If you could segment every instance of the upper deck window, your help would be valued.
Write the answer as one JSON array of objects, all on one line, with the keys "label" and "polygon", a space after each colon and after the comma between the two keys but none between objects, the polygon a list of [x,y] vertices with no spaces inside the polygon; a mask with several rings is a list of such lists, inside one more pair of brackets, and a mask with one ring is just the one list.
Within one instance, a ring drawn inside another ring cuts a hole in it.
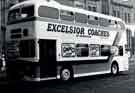
[{"label": "upper deck window", "polygon": [[79,13],[75,13],[75,21],[79,23],[87,23],[87,15]]},{"label": "upper deck window", "polygon": [[32,4],[31,6],[27,6],[21,7],[14,9],[10,10],[8,16],[8,22],[10,22],[8,23],[13,22],[24,19],[24,18],[28,18],[34,16],[34,7]]},{"label": "upper deck window", "polygon": [[99,18],[95,16],[89,15],[88,16],[88,23],[92,25],[98,25],[99,23]]},{"label": "upper deck window", "polygon": [[120,21],[118,21],[118,27],[121,29],[125,29],[125,27],[124,23],[123,23]]},{"label": "upper deck window", "polygon": [[117,21],[113,20],[109,20],[109,24],[108,27],[115,28],[117,28]]},{"label": "upper deck window", "polygon": [[58,9],[51,7],[44,6],[40,6],[38,10],[38,13],[40,17],[45,17],[54,19],[58,19],[59,17],[59,13]]},{"label": "upper deck window", "polygon": [[21,17],[24,18],[34,16],[34,6],[29,6],[27,7],[23,7],[21,10]]},{"label": "upper deck window", "polygon": [[72,11],[62,10],[61,10],[60,14],[60,18],[63,20],[68,21],[74,21],[74,13]]},{"label": "upper deck window", "polygon": [[100,18],[100,26],[108,27],[109,24],[109,20],[104,18]]},{"label": "upper deck window", "polygon": [[124,23],[123,23],[120,21],[113,20],[109,20],[109,24],[108,27],[119,29],[123,29],[121,30],[125,29],[125,27]]},{"label": "upper deck window", "polygon": [[19,9],[14,9],[10,11],[9,10],[8,18],[9,23],[10,22],[18,19],[20,15],[20,9],[18,8]]}]

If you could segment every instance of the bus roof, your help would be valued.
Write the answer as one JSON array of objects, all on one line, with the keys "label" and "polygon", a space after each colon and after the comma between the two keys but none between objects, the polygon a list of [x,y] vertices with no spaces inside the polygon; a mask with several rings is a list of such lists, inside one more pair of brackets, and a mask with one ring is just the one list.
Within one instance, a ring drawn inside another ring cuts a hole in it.
[{"label": "bus roof", "polygon": [[59,9],[61,9],[69,11],[69,10],[73,12],[76,12],[85,14],[94,16],[103,18],[108,19],[119,21],[122,21],[120,18],[114,17],[110,15],[109,16],[104,14],[99,13],[90,11],[84,9],[73,7],[68,6],[64,5],[61,4],[53,0],[47,0],[49,1],[45,0],[27,0],[29,1],[24,1],[15,5],[10,8],[10,10],[15,9],[21,6],[38,5],[36,6],[48,6],[53,7]]}]

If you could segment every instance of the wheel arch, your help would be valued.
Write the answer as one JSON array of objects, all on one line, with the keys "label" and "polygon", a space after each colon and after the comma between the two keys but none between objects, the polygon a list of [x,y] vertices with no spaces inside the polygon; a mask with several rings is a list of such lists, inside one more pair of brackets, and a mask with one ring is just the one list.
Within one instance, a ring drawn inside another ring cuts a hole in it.
[{"label": "wheel arch", "polygon": [[59,70],[60,76],[61,79],[61,73],[63,69],[69,69],[71,73],[71,78],[68,80],[66,81],[72,80],[74,77],[74,73],[72,65],[68,64],[63,64],[60,68]]},{"label": "wheel arch", "polygon": [[118,61],[114,60],[113,62],[112,60],[111,67],[114,63],[115,64],[118,66],[119,69],[119,65]]},{"label": "wheel arch", "polygon": [[112,74],[112,67],[114,64],[117,65],[118,69],[118,71],[116,75],[119,74],[120,69],[118,68],[120,68],[119,65],[118,61],[114,60],[111,64],[111,70],[110,68]]}]

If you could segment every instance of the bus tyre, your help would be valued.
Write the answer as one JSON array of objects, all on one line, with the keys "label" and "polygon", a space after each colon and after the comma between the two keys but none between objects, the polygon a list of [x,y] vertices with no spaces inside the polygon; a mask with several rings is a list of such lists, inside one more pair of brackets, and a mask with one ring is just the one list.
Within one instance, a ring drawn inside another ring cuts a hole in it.
[{"label": "bus tyre", "polygon": [[111,66],[111,71],[112,75],[118,75],[119,71],[119,68],[117,63],[113,63]]},{"label": "bus tyre", "polygon": [[70,68],[64,67],[66,68],[62,68],[60,72],[60,79],[63,81],[68,81],[72,79],[73,77],[73,70]]}]

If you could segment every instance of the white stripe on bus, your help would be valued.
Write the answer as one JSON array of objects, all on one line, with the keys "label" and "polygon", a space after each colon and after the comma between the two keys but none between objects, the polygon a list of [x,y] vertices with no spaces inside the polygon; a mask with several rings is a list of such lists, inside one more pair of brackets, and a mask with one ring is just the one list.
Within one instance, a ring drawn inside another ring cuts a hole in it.
[{"label": "white stripe on bus", "polygon": [[75,79],[77,77],[90,76],[94,75],[105,74],[110,73],[110,70],[106,71],[104,71],[96,72],[86,73],[78,74],[74,74]]},{"label": "white stripe on bus", "polygon": [[24,76],[24,80],[29,81],[34,81],[38,82],[48,80],[58,79],[55,77],[42,78],[38,77],[40,78],[33,78],[26,76]]}]

